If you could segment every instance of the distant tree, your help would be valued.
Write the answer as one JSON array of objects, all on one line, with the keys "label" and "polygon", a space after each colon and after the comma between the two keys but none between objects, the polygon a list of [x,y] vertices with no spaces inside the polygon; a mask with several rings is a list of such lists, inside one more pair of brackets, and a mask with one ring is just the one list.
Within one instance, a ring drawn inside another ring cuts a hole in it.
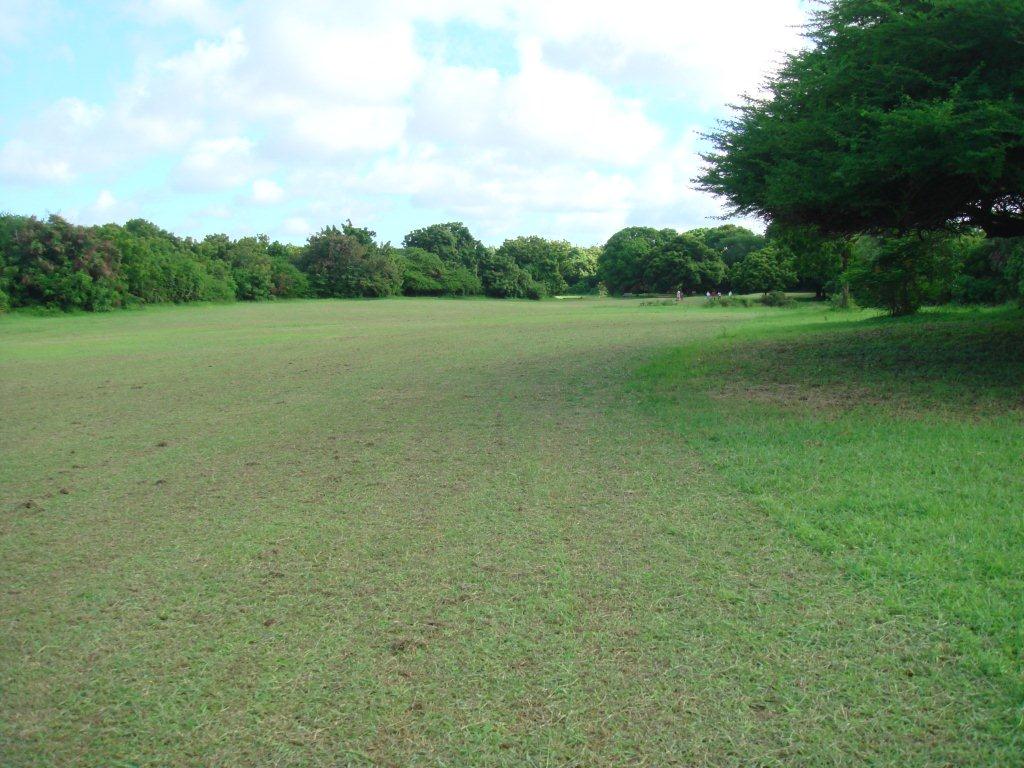
[{"label": "distant tree", "polygon": [[483,290],[479,278],[461,264],[443,261],[440,257],[423,249],[413,247],[403,249],[397,252],[396,257],[402,270],[402,293],[406,295],[441,296],[462,296],[481,294]]},{"label": "distant tree", "polygon": [[601,246],[585,247],[572,246],[565,255],[559,267],[560,272],[568,287],[567,292],[575,294],[587,294],[595,292],[598,286],[598,263],[602,250]]},{"label": "distant tree", "polygon": [[648,227],[628,227],[612,235],[603,248],[599,263],[599,274],[611,294],[647,292],[650,288],[647,282],[648,272],[651,260],[664,246],[678,234],[675,230],[667,229],[660,230]]},{"label": "distant tree", "polygon": [[486,247],[473,236],[462,222],[450,222],[438,224],[415,230],[406,235],[403,242],[404,247],[409,248],[413,247],[420,248],[434,254],[447,262],[460,264],[475,274],[481,261],[486,255]]},{"label": "distant tree", "polygon": [[445,268],[445,263],[436,255],[421,248],[410,247],[399,250],[398,257],[403,274],[402,293],[411,296],[439,296],[444,294],[445,290],[443,281]]},{"label": "distant tree", "polygon": [[728,277],[733,289],[742,293],[760,292],[765,294],[775,291],[782,291],[793,286],[796,280],[796,274],[793,268],[792,259],[783,249],[770,245],[762,249],[751,253],[730,268]]},{"label": "distant tree", "polygon": [[520,298],[539,299],[548,296],[546,286],[534,280],[531,274],[525,269],[521,267],[508,255],[495,252],[487,252],[480,264],[480,277],[486,295],[497,298]]},{"label": "distant tree", "polygon": [[253,237],[246,237],[230,243],[224,258],[229,264],[239,300],[266,300],[272,296],[274,285],[274,271],[272,261],[268,252],[269,239],[264,235]]},{"label": "distant tree", "polygon": [[651,254],[645,273],[644,282],[645,290],[656,292],[673,292],[680,290],[687,292],[710,289],[721,285],[726,275],[726,267],[720,256],[701,239],[689,233],[682,233],[666,241]]},{"label": "distant tree", "polygon": [[210,246],[200,253],[199,245],[182,239],[146,220],[133,218],[122,227],[111,224],[101,228],[103,235],[113,242],[121,256],[122,272],[132,301],[146,303],[206,301],[229,301],[236,297],[236,289],[228,263],[221,258],[209,255]]},{"label": "distant tree", "polygon": [[507,240],[496,250],[499,257],[509,259],[528,272],[534,281],[544,286],[544,292],[549,295],[556,295],[564,292],[569,287],[561,272],[561,265],[568,260],[572,247],[568,242],[550,240],[537,236],[525,236]]},{"label": "distant tree", "polygon": [[319,297],[380,297],[398,294],[402,286],[402,275],[400,267],[391,250],[378,247],[371,238],[367,246],[365,238],[358,233],[348,234],[341,229],[330,225],[309,238],[303,252],[302,267],[308,276],[312,292]]},{"label": "distant tree", "polygon": [[272,279],[271,292],[274,297],[281,298],[298,298],[310,295],[309,278],[296,266],[301,259],[302,249],[296,246],[273,241],[267,247],[267,253],[270,258]]},{"label": "distant tree", "polygon": [[753,215],[790,227],[812,227],[827,236],[904,233],[971,225],[994,237],[1024,236],[1024,4],[1019,0],[835,0],[815,15],[807,33],[811,47],[790,57],[768,84],[768,96],[748,99],[736,117],[710,136],[713,148],[699,182],[702,189],[725,197],[736,214]]},{"label": "distant tree", "polygon": [[63,309],[107,310],[123,305],[127,294],[126,285],[120,274],[120,252],[98,230],[74,225],[53,214],[45,222],[32,217],[8,224],[2,237],[6,240],[4,270],[16,274],[16,279],[8,282],[10,293],[8,300],[14,306],[37,305]]},{"label": "distant tree", "polygon": [[17,231],[28,223],[29,217],[8,214],[0,214],[0,312],[5,311],[16,305],[12,295],[14,282],[18,277],[20,271],[18,266],[14,261],[13,255],[8,256],[13,250]]},{"label": "distant tree", "polygon": [[754,251],[759,250],[767,245],[767,240],[765,236],[757,234],[746,228],[731,224],[727,224],[718,227],[692,230],[689,234],[702,240],[708,247],[717,252],[727,268],[741,260]]}]

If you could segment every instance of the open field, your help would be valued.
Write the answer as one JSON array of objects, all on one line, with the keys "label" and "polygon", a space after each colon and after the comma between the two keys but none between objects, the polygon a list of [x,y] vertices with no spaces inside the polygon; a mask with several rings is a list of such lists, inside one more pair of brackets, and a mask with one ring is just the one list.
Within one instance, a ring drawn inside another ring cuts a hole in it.
[{"label": "open field", "polygon": [[172,308],[87,316],[0,317],[0,764],[13,766],[466,765],[1016,765],[1024,759],[1024,316],[1016,310],[930,312],[902,322],[805,305],[792,309],[715,309],[608,300],[530,302],[408,300],[310,301]]}]

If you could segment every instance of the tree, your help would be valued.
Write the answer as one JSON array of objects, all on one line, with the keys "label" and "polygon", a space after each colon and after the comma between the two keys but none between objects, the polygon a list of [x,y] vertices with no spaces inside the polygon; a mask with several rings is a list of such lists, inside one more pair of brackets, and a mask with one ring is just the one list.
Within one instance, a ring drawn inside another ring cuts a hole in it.
[{"label": "tree", "polygon": [[955,267],[955,255],[950,238],[943,233],[916,233],[900,238],[879,238],[867,236],[856,239],[847,277],[854,295],[860,303],[885,309],[893,316],[911,314],[925,303],[939,300],[950,284]]},{"label": "tree", "polygon": [[540,299],[547,295],[545,286],[535,281],[529,272],[521,267],[508,255],[495,252],[487,252],[480,264],[480,278],[486,295],[498,298],[519,298]]},{"label": "tree", "polygon": [[735,263],[729,271],[729,280],[734,290],[743,293],[760,292],[766,294],[773,291],[782,291],[792,286],[796,280],[796,275],[793,269],[791,258],[783,249],[770,245],[760,250],[753,252],[740,262]]},{"label": "tree", "polygon": [[565,255],[559,267],[561,273],[568,286],[567,291],[574,294],[585,294],[592,293],[598,288],[598,264],[602,250],[601,246],[596,246],[585,248],[572,246]]},{"label": "tree", "polygon": [[401,270],[390,249],[377,246],[372,239],[360,234],[369,231],[353,228],[348,224],[351,234],[334,226],[329,226],[309,238],[303,252],[301,265],[308,276],[311,290],[318,297],[377,297],[394,295],[400,292],[402,284]]},{"label": "tree", "polygon": [[689,233],[679,234],[663,243],[652,254],[645,272],[644,282],[647,290],[664,293],[680,290],[687,292],[718,287],[726,276],[726,267],[720,256],[700,239]]},{"label": "tree", "polygon": [[271,292],[274,297],[283,298],[297,298],[309,296],[310,291],[308,277],[298,268],[297,264],[301,258],[302,249],[296,246],[273,241],[266,248],[271,261],[272,281]]},{"label": "tree", "polygon": [[404,247],[409,248],[413,247],[420,248],[436,255],[446,262],[460,264],[476,274],[480,261],[486,256],[486,249],[460,221],[431,225],[408,233],[403,240]]},{"label": "tree", "polygon": [[132,219],[122,227],[111,224],[102,227],[103,236],[109,237],[121,255],[122,272],[132,301],[147,303],[205,301],[228,301],[236,298],[236,288],[229,265],[222,258],[209,254],[212,249],[219,255],[223,243],[231,243],[226,236],[215,236],[204,250],[202,245],[180,238],[150,222],[142,219]]},{"label": "tree", "polygon": [[649,287],[646,281],[650,262],[666,243],[676,237],[678,233],[671,229],[660,230],[648,227],[628,227],[612,235],[603,248],[599,262],[599,274],[611,294],[647,292]]},{"label": "tree", "polygon": [[529,236],[506,240],[497,250],[497,255],[501,258],[509,259],[521,268],[527,271],[534,281],[544,286],[544,292],[549,295],[556,295],[564,292],[569,287],[560,270],[561,265],[568,259],[572,246],[567,241],[553,241],[537,236]]},{"label": "tree", "polygon": [[728,224],[717,227],[692,230],[690,234],[700,239],[708,246],[719,254],[727,268],[746,257],[750,253],[766,246],[768,241],[765,236],[759,235],[748,229],[737,225]]},{"label": "tree", "polygon": [[53,214],[44,222],[33,217],[19,220],[13,230],[2,235],[6,241],[5,270],[17,274],[17,279],[8,281],[9,301],[13,306],[38,305],[63,309],[108,310],[122,305],[127,295],[127,287],[120,273],[121,254],[111,241],[94,228],[78,227]]},{"label": "tree", "polygon": [[770,241],[775,247],[783,250],[790,256],[796,276],[796,285],[802,289],[813,290],[817,299],[824,299],[828,291],[846,286],[840,279],[845,269],[849,246],[845,239],[833,239],[820,237],[816,230],[805,228],[787,228],[773,223],[768,229],[767,234]]},{"label": "tree", "polygon": [[991,237],[1024,235],[1024,4],[1017,0],[835,0],[814,16],[807,33],[811,48],[791,56],[768,84],[767,97],[747,99],[735,117],[710,136],[714,150],[703,157],[708,165],[698,181],[701,188],[726,198],[736,214],[755,215],[785,226],[814,228],[827,236],[898,233],[975,226]]}]

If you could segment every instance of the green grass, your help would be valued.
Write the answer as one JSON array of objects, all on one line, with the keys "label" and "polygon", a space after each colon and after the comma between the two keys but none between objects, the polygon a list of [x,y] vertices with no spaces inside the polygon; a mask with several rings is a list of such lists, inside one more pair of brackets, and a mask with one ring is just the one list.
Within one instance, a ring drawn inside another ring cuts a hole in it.
[{"label": "green grass", "polygon": [[943,312],[897,322],[809,305],[788,309],[643,306],[633,301],[520,302],[391,300],[160,308],[106,315],[0,318],[0,759],[3,765],[761,765],[1011,765],[1020,763],[1024,606],[1024,319],[1018,311]]}]

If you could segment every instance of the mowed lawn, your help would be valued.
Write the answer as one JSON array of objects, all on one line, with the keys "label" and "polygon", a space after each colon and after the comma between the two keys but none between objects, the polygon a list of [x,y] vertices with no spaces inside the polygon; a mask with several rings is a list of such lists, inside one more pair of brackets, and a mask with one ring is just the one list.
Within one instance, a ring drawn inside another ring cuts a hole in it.
[{"label": "mowed lawn", "polygon": [[531,303],[476,300],[317,301],[151,309],[90,316],[0,317],[0,765],[11,766],[1019,765],[1024,759],[1024,314],[1015,310],[931,313],[899,322],[807,305],[792,309],[716,309],[595,299]]}]

